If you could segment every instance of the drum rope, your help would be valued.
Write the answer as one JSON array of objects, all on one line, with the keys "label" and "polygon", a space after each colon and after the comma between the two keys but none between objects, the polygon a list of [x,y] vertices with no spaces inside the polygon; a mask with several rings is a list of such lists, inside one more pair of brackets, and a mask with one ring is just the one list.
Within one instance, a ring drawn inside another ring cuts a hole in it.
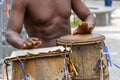
[{"label": "drum rope", "polygon": [[9,80],[8,71],[8,66],[11,65],[7,62],[9,61],[4,60],[4,61],[6,68],[6,74],[7,80]]},{"label": "drum rope", "polygon": [[[70,62],[72,67],[73,67],[73,70],[75,74],[73,75],[78,76],[78,72],[73,62],[70,58],[69,56],[69,58]],[[70,49],[70,54],[72,54],[72,52],[73,42],[71,42]]]},{"label": "drum rope", "polygon": [[101,54],[100,52],[101,56],[100,63],[100,80],[104,80],[104,76],[103,69],[104,68],[103,61],[104,57],[103,54],[103,50],[101,50]]},{"label": "drum rope", "polygon": [[[100,51],[100,61],[99,65],[100,69],[100,80],[104,80],[104,66],[105,66],[103,61],[104,59],[104,55],[103,51],[102,46],[101,47],[99,43],[98,42],[97,47]],[[97,42],[96,41],[96,43],[97,43]]]},{"label": "drum rope", "polygon": [[[67,52],[65,52],[65,56],[64,56],[64,76],[65,76],[65,80],[72,80],[72,78],[74,74],[75,73],[75,75],[78,75],[78,74],[73,63],[69,56],[67,55]],[[72,48],[72,42],[70,47],[70,54],[72,53],[72,49],[71,48]],[[65,43],[65,50],[67,50],[67,47],[68,47],[67,43]],[[75,72],[73,73],[73,72]],[[73,73],[73,74],[72,74]]]},{"label": "drum rope", "polygon": [[[70,56],[66,54],[68,53],[66,52],[65,52],[64,57],[64,79],[66,80],[70,80],[74,79],[75,76],[78,76],[78,73],[76,67],[73,62],[70,58]],[[72,50],[73,44],[74,42],[69,43],[69,45],[66,41],[64,42],[65,46],[64,44],[65,51],[67,51],[67,48],[70,47],[70,53],[69,51],[70,54],[73,53]],[[59,45],[59,44],[58,43],[58,45]]]},{"label": "drum rope", "polygon": [[21,65],[22,71],[24,75],[24,80],[28,80],[26,78],[26,74],[24,68],[24,63],[26,60],[26,59],[22,61],[22,59],[21,61],[19,57],[17,57],[17,58]]},{"label": "drum rope", "polygon": [[[70,53],[69,51],[70,54],[69,55],[65,54],[67,53],[65,52],[64,63],[65,67],[64,65],[65,69],[64,73],[65,71],[65,80],[73,80],[71,79],[75,77],[73,76],[78,76],[78,73],[75,66],[73,62],[70,58],[70,56],[69,56],[72,52],[72,44],[71,42],[70,49]],[[65,49],[66,51],[66,49],[68,45],[65,43]]]},{"label": "drum rope", "polygon": [[[67,61],[67,57],[65,56],[67,56],[65,51],[64,60],[64,74],[65,80],[68,80],[68,72]],[[67,46],[66,44],[65,49],[66,51]]]}]

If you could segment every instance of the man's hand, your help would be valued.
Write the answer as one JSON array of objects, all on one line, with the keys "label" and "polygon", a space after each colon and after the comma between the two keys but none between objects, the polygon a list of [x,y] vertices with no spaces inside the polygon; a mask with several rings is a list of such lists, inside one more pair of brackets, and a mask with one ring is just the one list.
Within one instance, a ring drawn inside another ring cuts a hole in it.
[{"label": "man's hand", "polygon": [[20,49],[29,49],[38,48],[40,46],[41,42],[39,39],[40,38],[29,38],[25,40],[20,47]]},{"label": "man's hand", "polygon": [[78,26],[78,28],[73,31],[73,35],[78,34],[82,34],[91,33],[94,27],[89,25],[88,24],[87,22],[83,22],[82,24]]}]

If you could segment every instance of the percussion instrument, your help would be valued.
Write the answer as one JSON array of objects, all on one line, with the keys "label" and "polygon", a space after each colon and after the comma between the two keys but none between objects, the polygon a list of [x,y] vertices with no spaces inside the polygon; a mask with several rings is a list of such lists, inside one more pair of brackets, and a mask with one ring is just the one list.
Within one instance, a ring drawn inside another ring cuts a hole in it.
[{"label": "percussion instrument", "polygon": [[104,42],[105,38],[104,35],[103,35],[96,33],[93,33],[89,34],[83,34],[71,35],[67,35],[63,36],[58,39],[57,40],[57,44],[61,46],[61,45],[63,46],[67,46],[71,47],[72,52],[70,54],[70,58],[72,61],[77,71],[78,75],[75,75],[73,79],[71,80],[109,80],[109,78],[108,63],[106,55],[104,53]]},{"label": "percussion instrument", "polygon": [[9,63],[12,62],[12,80],[25,80],[24,78],[26,77],[27,80],[62,80],[62,79],[64,76],[63,72],[64,70],[64,56],[65,54],[69,54],[69,51],[64,49],[62,46],[56,46],[54,47],[42,48],[38,49],[24,50],[19,50],[13,51],[11,56],[5,58],[5,62]]}]

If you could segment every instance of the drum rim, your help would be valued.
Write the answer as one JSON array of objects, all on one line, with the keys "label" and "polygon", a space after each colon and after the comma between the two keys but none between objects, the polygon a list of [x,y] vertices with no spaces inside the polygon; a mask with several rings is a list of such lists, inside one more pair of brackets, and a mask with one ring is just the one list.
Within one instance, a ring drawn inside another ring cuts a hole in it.
[{"label": "drum rim", "polygon": [[[89,40],[83,40],[85,41],[81,40],[81,41],[76,40],[78,41],[68,40],[62,40],[61,38],[57,39],[57,44],[60,45],[67,45],[68,46],[77,45],[75,46],[80,45],[86,45],[98,43],[103,42],[105,40],[105,36],[97,33],[97,34],[101,36],[99,37],[97,37],[92,39],[88,41]],[[70,35],[66,35],[62,37],[68,36]]]},{"label": "drum rim", "polygon": [[[10,62],[13,62],[13,61],[19,61],[19,59],[21,60],[30,60],[30,59],[37,59],[37,58],[46,58],[46,57],[48,58],[48,57],[59,57],[60,55],[61,57],[63,56],[64,58],[65,52],[60,52],[58,53],[56,52],[56,53],[52,53],[52,52],[51,53],[40,53],[40,54],[35,54],[33,55],[33,54],[27,53],[27,55],[23,55],[23,56],[17,56],[18,57],[6,58],[5,61],[10,61]],[[66,55],[68,55],[69,54],[69,51],[66,52]],[[20,58],[18,59],[18,58]]]}]

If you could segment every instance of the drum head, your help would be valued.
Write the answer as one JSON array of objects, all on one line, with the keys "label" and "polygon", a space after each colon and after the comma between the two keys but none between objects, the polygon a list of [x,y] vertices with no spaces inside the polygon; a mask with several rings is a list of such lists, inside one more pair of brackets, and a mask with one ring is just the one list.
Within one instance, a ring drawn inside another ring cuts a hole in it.
[{"label": "drum head", "polygon": [[71,35],[67,35],[63,36],[58,39],[57,40],[57,44],[60,45],[69,45],[67,46],[74,45],[81,45],[90,44],[99,43],[103,41],[104,41],[105,37],[103,35],[96,33],[93,33],[89,34],[83,34]]},{"label": "drum head", "polygon": [[65,51],[67,55],[68,54],[70,49],[69,47],[65,49],[63,46],[55,46],[53,47],[41,48],[35,49],[23,50],[19,50],[13,51],[10,57],[6,57],[5,60],[8,61],[18,61],[18,57],[20,60],[29,59],[39,58],[48,57],[61,56],[65,54]]}]

